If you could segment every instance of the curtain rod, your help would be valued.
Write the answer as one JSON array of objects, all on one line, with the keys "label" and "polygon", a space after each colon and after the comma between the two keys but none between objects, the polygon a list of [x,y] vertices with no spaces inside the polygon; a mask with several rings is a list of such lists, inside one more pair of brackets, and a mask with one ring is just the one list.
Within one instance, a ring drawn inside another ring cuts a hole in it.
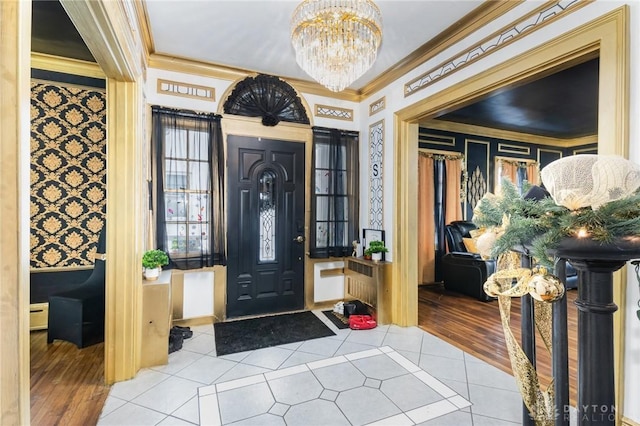
[{"label": "curtain rod", "polygon": [[190,118],[202,119],[203,118],[212,118],[210,117],[221,119],[222,117],[221,115],[211,112],[201,112],[190,110],[181,109],[177,109],[155,105],[151,107],[153,112],[166,113],[176,115],[181,117]]},{"label": "curtain rod", "polygon": [[442,159],[451,160],[455,160],[459,159],[464,160],[465,158],[464,154],[460,153],[450,153],[452,154],[437,152],[431,152],[420,150],[418,155],[423,156],[429,158]]},{"label": "curtain rod", "polygon": [[359,138],[359,132],[357,131],[345,130],[322,127],[314,126],[312,129],[314,133],[318,133],[329,134],[333,130],[337,130],[340,132],[341,136],[358,136]]}]

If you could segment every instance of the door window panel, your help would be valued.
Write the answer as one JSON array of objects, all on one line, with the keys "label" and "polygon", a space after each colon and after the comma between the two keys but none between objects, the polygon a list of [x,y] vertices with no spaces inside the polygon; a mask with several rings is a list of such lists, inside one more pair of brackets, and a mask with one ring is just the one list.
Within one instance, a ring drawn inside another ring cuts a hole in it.
[{"label": "door window panel", "polygon": [[274,171],[270,170],[265,170],[258,179],[259,189],[259,231],[259,261],[263,262],[276,261],[276,244],[275,240],[276,236],[275,232],[276,228],[276,195],[275,191],[276,183],[276,175]]}]

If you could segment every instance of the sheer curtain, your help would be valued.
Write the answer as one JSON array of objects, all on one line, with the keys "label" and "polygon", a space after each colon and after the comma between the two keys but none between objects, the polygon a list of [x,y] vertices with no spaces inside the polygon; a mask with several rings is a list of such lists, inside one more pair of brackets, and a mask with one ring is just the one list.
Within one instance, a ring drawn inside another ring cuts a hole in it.
[{"label": "sheer curtain", "polygon": [[354,252],[352,242],[359,239],[359,156],[358,145],[359,133],[350,131],[313,127],[312,184],[313,191],[311,205],[310,258],[321,258],[349,256]]},{"label": "sheer curtain", "polygon": [[511,182],[522,192],[523,185],[525,180],[532,185],[539,185],[539,166],[537,162],[518,160],[516,159],[512,160],[501,158],[497,158],[495,164],[495,188],[494,192],[498,194],[504,178],[508,179]]},{"label": "sheer curtain", "polygon": [[539,185],[540,183],[539,170],[539,164],[535,162],[531,162],[533,163],[528,163],[526,167],[526,178],[528,182],[532,185]]},{"label": "sheer curtain", "polygon": [[506,178],[507,179],[515,184],[519,183],[518,182],[518,169],[517,162],[500,159],[496,159],[495,168],[494,193],[497,194],[501,193],[502,180]]},{"label": "sheer curtain", "polygon": [[169,267],[181,269],[195,269],[226,263],[224,232],[224,167],[223,146],[220,119],[218,115],[171,109],[153,106],[152,111],[152,147],[153,151],[156,205],[156,243],[158,248],[168,253],[170,260]]},{"label": "sheer curtain", "polygon": [[421,283],[428,283],[440,281],[440,260],[446,252],[445,233],[445,225],[453,221],[462,219],[461,180],[463,157],[459,155],[442,155],[427,153],[420,153],[418,161],[419,182],[418,213],[418,263],[419,279]]}]

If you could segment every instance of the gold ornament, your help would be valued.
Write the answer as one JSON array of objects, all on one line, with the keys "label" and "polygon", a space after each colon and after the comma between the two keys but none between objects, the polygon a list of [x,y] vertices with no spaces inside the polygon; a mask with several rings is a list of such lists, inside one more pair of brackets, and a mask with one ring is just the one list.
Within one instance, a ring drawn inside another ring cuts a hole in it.
[{"label": "gold ornament", "polygon": [[541,336],[546,349],[551,353],[551,302],[560,299],[564,294],[564,286],[558,278],[548,273],[546,269],[542,267],[531,269],[518,267],[520,256],[514,252],[508,252],[498,258],[497,265],[500,269],[489,277],[484,285],[484,289],[487,294],[498,299],[502,326],[513,372],[524,403],[528,409],[537,426],[553,426],[555,415],[553,381],[544,391],[539,383],[537,372],[513,334],[510,324],[511,299],[529,294],[533,297],[534,309],[534,323]]},{"label": "gold ornament", "polygon": [[544,302],[552,302],[561,299],[565,293],[565,289],[563,284],[559,278],[551,274],[546,273],[536,273],[531,276],[527,283],[530,295],[536,300]]}]

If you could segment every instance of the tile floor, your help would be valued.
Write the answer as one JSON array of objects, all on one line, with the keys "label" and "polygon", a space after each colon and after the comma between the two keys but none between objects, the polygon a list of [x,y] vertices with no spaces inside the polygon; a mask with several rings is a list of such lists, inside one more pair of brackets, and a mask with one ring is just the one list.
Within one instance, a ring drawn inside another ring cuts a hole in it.
[{"label": "tile floor", "polygon": [[185,341],[182,349],[170,355],[168,365],[141,370],[134,379],[113,385],[98,424],[103,425],[315,425],[451,425],[496,426],[521,424],[521,400],[513,377],[435,337],[416,327],[380,326],[372,330],[338,330],[319,310],[316,315],[335,332],[334,336],[275,347],[216,357],[213,325],[193,327],[194,337]]}]

